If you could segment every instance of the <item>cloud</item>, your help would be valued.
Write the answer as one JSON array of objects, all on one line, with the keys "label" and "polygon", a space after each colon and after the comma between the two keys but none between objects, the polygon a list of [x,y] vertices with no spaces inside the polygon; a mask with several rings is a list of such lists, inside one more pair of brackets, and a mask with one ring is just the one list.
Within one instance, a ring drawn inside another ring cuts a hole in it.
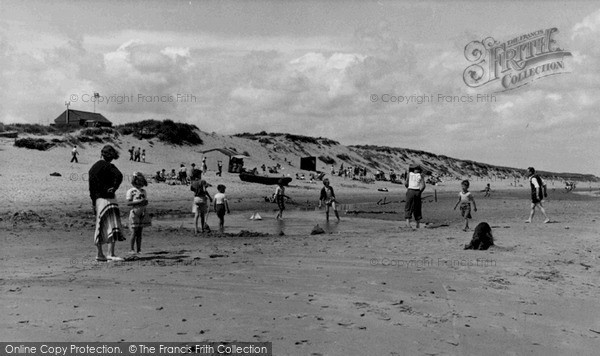
[{"label": "cloud", "polygon": [[572,29],[572,34],[571,38],[576,39],[579,37],[586,37],[600,33],[600,9],[587,16],[580,22],[574,25]]}]

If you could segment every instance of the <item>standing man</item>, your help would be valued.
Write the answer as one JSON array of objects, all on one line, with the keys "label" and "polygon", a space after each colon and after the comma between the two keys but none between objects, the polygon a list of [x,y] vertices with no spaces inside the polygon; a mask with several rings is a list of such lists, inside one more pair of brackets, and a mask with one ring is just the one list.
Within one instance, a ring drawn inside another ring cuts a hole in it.
[{"label": "standing man", "polygon": [[72,150],[72,158],[70,162],[71,163],[76,162],[74,163],[78,163],[77,155],[78,155],[77,147],[75,145]]},{"label": "standing man", "polygon": [[223,165],[221,160],[220,159],[217,163],[218,167],[218,171],[217,174],[220,178],[222,175],[222,171]]},{"label": "standing man", "polygon": [[406,223],[407,227],[412,228],[410,221],[413,216],[416,222],[416,228],[420,228],[420,221],[422,218],[421,206],[422,207],[421,195],[426,186],[421,167],[418,165],[411,170],[410,167],[405,185],[407,189],[406,195],[405,214]]},{"label": "standing man", "polygon": [[133,161],[134,161],[134,153],[135,149],[133,145],[130,150],[129,148],[130,159],[128,160]]},{"label": "standing man", "polygon": [[535,173],[535,169],[532,167],[527,168],[529,183],[530,181],[532,203],[531,204],[531,209],[529,219],[524,222],[527,223],[531,223],[533,218],[535,214],[535,208],[539,207],[545,219],[544,222],[545,223],[551,222],[547,215],[543,206],[543,199],[547,197],[546,185],[538,174]]}]

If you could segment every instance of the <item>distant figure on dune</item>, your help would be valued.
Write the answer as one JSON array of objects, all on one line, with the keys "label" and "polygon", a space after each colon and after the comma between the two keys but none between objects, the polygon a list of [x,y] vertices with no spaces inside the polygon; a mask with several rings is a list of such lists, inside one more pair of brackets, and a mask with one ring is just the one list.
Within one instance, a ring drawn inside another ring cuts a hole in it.
[{"label": "distant figure on dune", "polygon": [[535,214],[535,208],[539,207],[545,219],[544,222],[545,223],[551,222],[547,215],[543,206],[543,199],[547,197],[547,192],[546,185],[540,176],[536,174],[535,170],[532,166],[527,169],[528,174],[528,178],[530,183],[531,193],[531,200],[532,198],[531,209],[529,219],[524,222],[527,223],[531,223],[533,218]]},{"label": "distant figure on dune", "polygon": [[208,170],[206,161],[206,157],[203,157],[202,162],[202,171],[205,175],[207,171]]},{"label": "distant figure on dune", "polygon": [[140,162],[141,151],[141,147],[138,147],[135,151],[134,161],[136,162]]},{"label": "distant figure on dune", "polygon": [[144,148],[142,151],[141,158],[143,163],[145,163],[146,156],[146,152]]},{"label": "distant figure on dune", "polygon": [[221,160],[220,159],[217,163],[217,167],[218,169],[217,174],[220,178],[222,176],[222,172],[223,164]]},{"label": "distant figure on dune", "polygon": [[130,155],[130,159],[128,160],[133,161],[134,161],[134,154],[135,148],[133,145],[128,151]]},{"label": "distant figure on dune", "polygon": [[[89,171],[89,189],[93,207],[96,218],[96,226],[94,236],[94,242],[97,247],[97,261],[122,261],[122,258],[115,256],[115,245],[116,241],[124,241],[121,224],[119,208],[114,194],[122,182],[123,176],[119,170],[110,162],[120,157],[118,153],[112,145],[107,145],[102,148],[101,153],[102,159],[95,163]],[[102,250],[102,244],[108,244],[108,254],[105,256]]]},{"label": "distant figure on dune", "polygon": [[416,222],[416,228],[420,228],[420,221],[422,218],[422,212],[421,210],[422,206],[421,195],[426,186],[421,167],[418,165],[409,170],[407,176],[408,178],[405,184],[407,190],[406,194],[405,215],[406,223],[407,227],[412,228],[410,222],[413,215]]},{"label": "distant figure on dune", "polygon": [[70,162],[71,163],[76,162],[74,163],[78,163],[77,155],[78,155],[77,147],[75,145],[72,150],[72,158]]}]

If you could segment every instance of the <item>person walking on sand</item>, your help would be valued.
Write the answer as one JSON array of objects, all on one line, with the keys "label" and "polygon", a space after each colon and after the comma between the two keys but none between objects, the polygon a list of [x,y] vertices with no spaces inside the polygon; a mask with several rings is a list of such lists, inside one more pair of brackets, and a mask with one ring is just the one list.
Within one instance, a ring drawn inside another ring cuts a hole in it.
[{"label": "person walking on sand", "polygon": [[145,149],[142,150],[141,158],[143,163],[145,163],[146,153]]},{"label": "person walking on sand", "polygon": [[214,210],[219,219],[219,229],[221,233],[224,231],[224,220],[225,212],[230,215],[230,211],[227,199],[225,193],[226,188],[225,185],[219,184],[217,187],[218,193],[214,197]]},{"label": "person walking on sand", "polygon": [[138,147],[135,151],[134,160],[134,162],[140,162],[141,148],[142,147]]},{"label": "person walking on sand", "polygon": [[71,163],[76,162],[74,163],[78,163],[78,160],[77,155],[79,154],[76,146],[74,146],[72,150],[72,158],[70,162]]},{"label": "person walking on sand", "polygon": [[487,183],[486,187],[484,189],[484,193],[485,191],[484,197],[490,197],[491,195],[491,190],[490,183]]},{"label": "person walking on sand", "polygon": [[549,223],[550,221],[547,215],[543,206],[543,199],[547,197],[547,191],[545,182],[543,182],[542,178],[538,175],[533,167],[527,167],[528,178],[530,183],[531,193],[531,200],[532,198],[531,209],[529,219],[526,220],[525,223],[531,223],[533,218],[535,214],[535,208],[538,207],[542,213],[545,219],[543,223]]},{"label": "person walking on sand", "polygon": [[203,157],[202,160],[202,170],[203,174],[206,174],[207,170],[208,170],[206,161],[206,157]]},{"label": "person walking on sand", "polygon": [[465,219],[465,226],[462,231],[469,231],[469,226],[468,221],[472,218],[471,213],[471,202],[473,205],[473,209],[476,213],[477,209],[476,204],[471,192],[468,191],[470,184],[468,180],[463,180],[461,183],[462,190],[459,194],[458,200],[454,208],[454,211],[460,205],[461,216]]},{"label": "person walking on sand", "polygon": [[330,185],[330,182],[328,178],[324,178],[323,183],[324,187],[322,189],[320,193],[319,208],[321,207],[324,202],[326,209],[326,221],[329,221],[329,211],[330,207],[332,208],[338,221],[340,220],[339,214],[337,210],[335,194],[333,189]]},{"label": "person walking on sand", "polygon": [[128,151],[130,155],[130,159],[128,160],[133,161],[134,161],[134,154],[135,148],[133,145]]},{"label": "person walking on sand", "polygon": [[421,167],[417,165],[411,169],[409,167],[409,171],[407,175],[407,180],[404,186],[407,188],[406,197],[405,211],[406,227],[412,228],[410,221],[413,215],[416,223],[416,228],[420,228],[420,221],[422,218],[422,214],[421,207],[422,209],[421,195],[426,186]]},{"label": "person walking on sand", "polygon": [[192,176],[192,181],[190,190],[194,193],[194,201],[192,211],[195,215],[194,219],[195,229],[195,234],[198,234],[198,221],[200,218],[201,226],[201,232],[204,233],[207,226],[206,218],[208,211],[209,205],[208,201],[212,202],[212,199],[210,195],[207,190],[208,184],[205,180],[200,180],[198,175]]},{"label": "person walking on sand", "polygon": [[[95,216],[96,216],[96,226],[94,236],[94,243],[97,248],[97,261],[122,261],[123,259],[115,255],[115,245],[116,241],[125,241],[122,230],[119,208],[115,197],[115,193],[124,179],[122,174],[111,162],[119,157],[118,152],[110,145],[105,145],[101,151],[101,155],[102,159],[95,163],[89,170],[89,189]],[[102,244],[108,244],[108,251],[107,255],[103,254]]]},{"label": "person walking on sand", "polygon": [[130,254],[141,253],[142,230],[143,231],[146,209],[148,202],[146,192],[144,188],[147,186],[147,182],[143,174],[138,172],[134,172],[131,182],[133,187],[128,190],[126,194],[127,205],[132,207],[129,216],[129,226],[131,234],[131,242],[130,240],[131,249]]},{"label": "person walking on sand", "polygon": [[284,183],[283,179],[279,179],[277,188],[276,189],[274,194],[279,210],[276,219],[283,219],[283,212],[285,209],[285,200],[286,198],[291,199],[286,195],[285,194],[285,190]]}]

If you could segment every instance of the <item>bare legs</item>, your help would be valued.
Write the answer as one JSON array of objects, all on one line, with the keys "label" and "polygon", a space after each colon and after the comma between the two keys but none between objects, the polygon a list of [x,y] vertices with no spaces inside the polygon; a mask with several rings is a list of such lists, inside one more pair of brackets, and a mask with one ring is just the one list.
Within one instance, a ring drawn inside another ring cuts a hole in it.
[{"label": "bare legs", "polygon": [[533,218],[535,214],[535,210],[536,206],[539,206],[540,210],[545,218],[544,223],[548,223],[550,220],[548,217],[542,204],[542,202],[537,202],[539,203],[532,203],[531,205],[531,209],[529,219],[524,222],[529,223],[531,223]]}]

